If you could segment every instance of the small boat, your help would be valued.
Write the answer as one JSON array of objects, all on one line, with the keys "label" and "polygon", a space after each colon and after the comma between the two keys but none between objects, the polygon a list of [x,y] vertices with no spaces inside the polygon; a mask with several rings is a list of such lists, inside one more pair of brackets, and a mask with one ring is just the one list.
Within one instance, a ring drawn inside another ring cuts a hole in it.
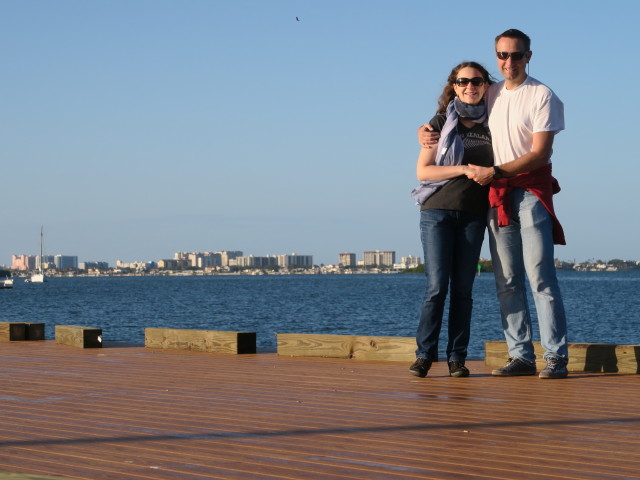
[{"label": "small boat", "polygon": [[43,283],[46,281],[43,269],[43,228],[41,225],[40,254],[38,258],[36,268],[37,266],[37,273],[32,274],[28,279],[24,280],[29,283]]},{"label": "small boat", "polygon": [[11,277],[11,272],[8,270],[0,270],[0,289],[9,289],[13,288],[14,281]]},{"label": "small boat", "polygon": [[35,273],[25,280],[25,282],[30,283],[42,283],[46,282],[44,274],[40,273]]}]

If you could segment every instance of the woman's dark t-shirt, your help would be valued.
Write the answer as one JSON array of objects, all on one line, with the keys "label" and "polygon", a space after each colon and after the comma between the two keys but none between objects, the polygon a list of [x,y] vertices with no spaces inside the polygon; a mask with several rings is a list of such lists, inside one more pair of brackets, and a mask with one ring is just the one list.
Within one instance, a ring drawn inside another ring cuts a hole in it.
[{"label": "woman's dark t-shirt", "polygon": [[[439,209],[461,211],[481,215],[485,215],[489,207],[488,197],[489,185],[482,186],[464,176],[460,176],[450,180],[441,188],[427,199],[425,203],[421,206],[421,210],[430,209]],[[462,164],[472,164],[485,167],[493,167],[493,154],[490,135],[488,129],[481,124],[476,124],[471,128],[467,128],[460,121],[457,127],[464,146],[464,155]],[[430,123],[437,132],[441,131],[446,119],[444,114],[434,116]]]}]

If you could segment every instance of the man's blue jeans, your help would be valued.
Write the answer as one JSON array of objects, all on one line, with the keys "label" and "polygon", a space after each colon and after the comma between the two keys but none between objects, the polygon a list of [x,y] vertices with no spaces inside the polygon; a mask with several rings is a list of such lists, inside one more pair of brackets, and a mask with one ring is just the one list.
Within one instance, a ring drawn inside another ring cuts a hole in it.
[{"label": "man's blue jeans", "polygon": [[438,340],[441,330],[444,308],[449,285],[451,290],[449,307],[447,357],[447,361],[465,361],[469,342],[472,305],[472,290],[477,271],[478,262],[486,225],[486,216],[456,211],[433,209],[421,210],[420,228],[425,262],[426,286],[425,296],[422,304],[416,338],[417,344],[416,357],[434,361],[438,361]]},{"label": "man's blue jeans", "polygon": [[519,187],[510,193],[511,212],[510,225],[498,228],[497,209],[490,209],[488,217],[490,246],[503,327],[509,351],[510,357],[535,362],[535,356],[532,341],[532,327],[526,292],[525,273],[531,287],[536,308],[542,346],[545,350],[544,358],[555,357],[564,359],[568,358],[566,317],[555,269],[554,260],[554,248],[551,216],[535,195]]}]

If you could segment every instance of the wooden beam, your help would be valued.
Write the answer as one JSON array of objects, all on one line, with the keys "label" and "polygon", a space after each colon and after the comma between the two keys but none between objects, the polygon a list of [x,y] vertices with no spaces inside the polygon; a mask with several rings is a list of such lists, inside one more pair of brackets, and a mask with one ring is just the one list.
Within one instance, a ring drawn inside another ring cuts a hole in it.
[{"label": "wooden beam", "polygon": [[44,340],[44,336],[45,324],[37,322],[0,322],[0,341],[19,341]]},{"label": "wooden beam", "polygon": [[415,360],[416,340],[412,337],[388,337],[316,334],[285,334],[277,333],[277,351],[278,355],[293,356],[322,357],[339,358],[350,358],[358,360],[372,360],[408,362]]},{"label": "wooden beam", "polygon": [[164,328],[145,328],[145,348],[177,349],[230,354],[256,354],[256,332],[219,331]]},{"label": "wooden beam", "polygon": [[[571,372],[631,373],[636,374],[640,373],[640,345],[625,345],[594,343],[570,343],[568,347],[569,353],[569,361],[567,368]],[[506,341],[487,341],[485,345],[485,365],[492,367],[500,367],[504,365],[509,357]],[[543,357],[544,350],[539,342],[534,342],[534,351],[536,355],[538,369],[544,368],[545,364]]]},{"label": "wooden beam", "polygon": [[102,329],[93,327],[69,325],[55,325],[55,339],[56,343],[79,347],[82,348],[102,348]]}]

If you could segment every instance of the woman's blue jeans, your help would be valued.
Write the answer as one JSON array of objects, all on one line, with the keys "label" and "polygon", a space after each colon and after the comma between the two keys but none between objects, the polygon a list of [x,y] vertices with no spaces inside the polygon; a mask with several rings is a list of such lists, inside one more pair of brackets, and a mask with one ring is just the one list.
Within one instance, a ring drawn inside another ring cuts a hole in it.
[{"label": "woman's blue jeans", "polygon": [[417,344],[416,357],[434,361],[438,361],[438,341],[441,330],[446,297],[450,286],[450,294],[448,328],[448,341],[446,353],[448,361],[465,361],[470,335],[470,325],[472,309],[472,295],[473,283],[477,273],[478,262],[486,225],[486,216],[450,210],[429,209],[421,211],[420,229],[425,261],[426,289],[421,309],[416,338]]},{"label": "woman's blue jeans", "polygon": [[528,279],[533,294],[540,333],[541,344],[545,351],[544,358],[554,357],[566,360],[568,356],[567,337],[567,323],[561,294],[558,283],[554,261],[554,248],[551,216],[544,206],[533,193],[518,187],[510,193],[511,211],[510,225],[498,227],[496,209],[490,210],[488,215],[490,247],[503,326],[510,357],[523,359],[533,363],[536,359],[532,342],[532,326],[526,291],[525,274]]}]

